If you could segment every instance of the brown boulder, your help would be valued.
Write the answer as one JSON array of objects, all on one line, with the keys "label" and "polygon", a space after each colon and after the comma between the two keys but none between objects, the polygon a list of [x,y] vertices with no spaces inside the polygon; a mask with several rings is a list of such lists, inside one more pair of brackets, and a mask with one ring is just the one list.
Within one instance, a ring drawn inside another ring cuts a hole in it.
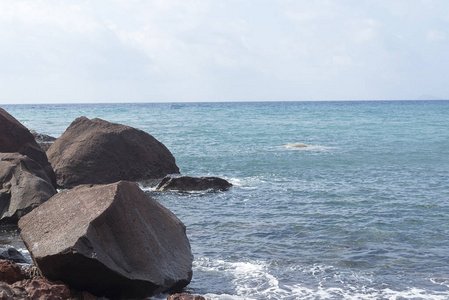
[{"label": "brown boulder", "polygon": [[0,260],[0,280],[1,282],[5,282],[9,284],[12,284],[18,281],[31,278],[17,265],[7,260]]},{"label": "brown boulder", "polygon": [[17,152],[29,157],[38,163],[45,171],[50,179],[53,186],[56,186],[56,180],[55,175],[45,153],[36,142],[33,136],[28,129],[12,116],[0,107],[0,152],[7,153]]},{"label": "brown boulder", "polygon": [[56,192],[51,183],[46,173],[38,163],[26,156],[16,153],[0,153],[0,223],[15,223],[19,218],[32,210],[53,196]]},{"label": "brown boulder", "polygon": [[99,119],[89,119],[85,117],[80,117],[75,120],[47,151],[48,158],[56,173],[58,186],[69,188],[82,184],[104,184],[116,182],[120,180],[137,181],[143,181],[163,177],[168,174],[180,172],[175,163],[175,159],[168,149],[148,133],[128,126],[112,123]]},{"label": "brown boulder", "polygon": [[163,191],[170,190],[186,192],[191,191],[219,190],[226,190],[230,188],[232,184],[225,180],[217,177],[199,177],[181,176],[177,177],[167,176],[158,184],[155,191]]},{"label": "brown boulder", "polygon": [[134,183],[123,181],[107,185],[85,185],[61,192],[27,215],[20,219],[19,224],[21,235],[32,257],[43,275],[51,280],[60,280],[79,290],[84,290],[97,295],[117,298],[136,297],[143,297],[156,293],[182,288],[190,282],[192,275],[192,262],[193,258],[183,223],[170,211],[148,196]]}]

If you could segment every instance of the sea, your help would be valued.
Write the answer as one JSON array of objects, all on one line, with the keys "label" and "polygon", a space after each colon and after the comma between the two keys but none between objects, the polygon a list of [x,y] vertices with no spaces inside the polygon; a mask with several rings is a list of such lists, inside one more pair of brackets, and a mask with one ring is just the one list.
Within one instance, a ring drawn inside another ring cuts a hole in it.
[{"label": "sea", "polygon": [[[193,278],[186,291],[215,299],[449,299],[449,101],[359,101],[339,102],[316,102],[176,103],[77,104],[21,105],[0,105],[28,128],[56,137],[60,136],[75,118],[83,116],[124,124],[146,131],[167,146],[174,156],[182,174],[193,176],[217,176],[232,182],[231,190],[220,192],[156,192],[153,187],[141,186],[147,193],[173,212],[185,223],[194,256]],[[21,237],[3,234],[0,242],[18,244]],[[168,295],[158,295],[149,299],[165,299]]]}]

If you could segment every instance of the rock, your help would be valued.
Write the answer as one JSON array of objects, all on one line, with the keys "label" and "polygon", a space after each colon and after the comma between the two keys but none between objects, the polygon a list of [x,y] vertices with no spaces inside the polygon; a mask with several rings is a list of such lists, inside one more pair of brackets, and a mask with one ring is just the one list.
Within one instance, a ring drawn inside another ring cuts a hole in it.
[{"label": "rock", "polygon": [[178,191],[192,191],[215,190],[226,190],[230,188],[232,184],[225,180],[217,177],[198,177],[182,176],[178,177],[166,176],[159,184],[156,188],[157,191],[175,190]]},{"label": "rock", "polygon": [[61,300],[65,300],[70,299],[70,290],[68,286],[62,283],[58,283],[52,282],[42,277],[33,277],[35,278],[18,281],[10,285],[0,283],[0,299],[24,299]]},{"label": "rock", "polygon": [[0,153],[0,223],[16,223],[19,218],[32,210],[53,196],[56,192],[51,183],[46,173],[38,163],[26,156],[16,153]]},{"label": "rock", "polygon": [[55,171],[57,178],[57,182],[61,187],[70,188],[82,184],[104,184],[116,182],[120,180],[137,181],[144,181],[149,179],[160,178],[172,173],[180,173],[175,163],[175,158],[165,146],[146,132],[124,125],[112,123],[99,119],[89,119],[85,117],[80,117],[75,120],[47,151],[48,158]]},{"label": "rock", "polygon": [[32,263],[26,259],[20,252],[13,247],[8,246],[6,247],[1,247],[0,245],[0,259],[11,261],[15,263]]},{"label": "rock", "polygon": [[46,152],[50,148],[53,143],[54,142],[38,142],[38,144],[42,150]]},{"label": "rock", "polygon": [[79,290],[88,291],[95,295],[117,298],[144,297],[156,293],[179,289],[187,285],[192,277],[192,264],[193,258],[183,223],[170,211],[148,196],[136,184],[126,181],[122,181],[106,185],[83,185],[59,193],[30,213],[19,220],[21,235],[33,259],[43,275],[51,280],[60,280]]},{"label": "rock", "polygon": [[4,109],[0,108],[0,152],[5,153],[10,153],[17,152],[29,157],[35,161],[44,169],[52,184],[56,187],[56,177],[44,151],[39,147],[30,131],[12,116],[5,111]]},{"label": "rock", "polygon": [[45,134],[41,134],[36,132],[35,130],[31,130],[30,132],[33,136],[36,141],[36,142],[40,143],[53,142],[57,139],[56,138]]},{"label": "rock", "polygon": [[169,300],[207,300],[202,296],[198,295],[194,295],[186,293],[178,293],[176,294],[171,295],[166,299]]},{"label": "rock", "polygon": [[21,268],[17,265],[7,260],[0,260],[0,281],[10,284],[14,283],[18,281],[30,278],[25,272],[23,272]]}]

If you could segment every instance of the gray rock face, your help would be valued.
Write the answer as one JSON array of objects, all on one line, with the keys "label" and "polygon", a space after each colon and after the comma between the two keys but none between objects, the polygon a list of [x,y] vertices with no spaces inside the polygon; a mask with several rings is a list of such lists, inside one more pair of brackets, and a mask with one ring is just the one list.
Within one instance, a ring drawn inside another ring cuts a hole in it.
[{"label": "gray rock face", "polygon": [[7,113],[4,109],[0,108],[0,152],[5,153],[12,153],[17,152],[27,156],[32,159],[44,169],[50,179],[53,186],[56,186],[56,180],[55,175],[44,151],[39,147],[30,131],[11,115]]},{"label": "gray rock face", "polygon": [[81,116],[75,120],[47,151],[48,158],[56,173],[58,186],[69,188],[82,184],[103,184],[116,182],[120,180],[137,181],[143,181],[163,177],[168,174],[179,173],[174,157],[166,147],[146,132],[124,125],[112,123],[99,119],[89,119]]},{"label": "gray rock face", "polygon": [[0,223],[16,223],[19,218],[46,201],[56,193],[46,173],[38,163],[26,156],[16,153],[0,153]]},{"label": "gray rock face", "polygon": [[53,142],[57,139],[56,138],[45,134],[38,133],[34,130],[31,130],[30,132],[38,143],[47,142]]},{"label": "gray rock face", "polygon": [[170,190],[186,192],[191,191],[217,190],[223,191],[228,189],[233,185],[226,180],[216,177],[200,177],[180,176],[178,177],[166,176],[159,184],[156,188],[157,191],[163,191]]},{"label": "gray rock face", "polygon": [[27,263],[28,265],[32,261],[28,261],[18,250],[13,247],[7,246],[0,246],[0,259],[11,261],[15,263]]},{"label": "gray rock face", "polygon": [[115,298],[147,297],[151,294],[184,287],[190,282],[192,275],[192,264],[193,258],[183,223],[170,211],[148,196],[134,183],[123,181],[106,185],[85,185],[61,192],[19,221],[21,235],[33,259],[44,276],[52,280],[60,280],[79,290],[85,290],[99,296],[103,295]]}]

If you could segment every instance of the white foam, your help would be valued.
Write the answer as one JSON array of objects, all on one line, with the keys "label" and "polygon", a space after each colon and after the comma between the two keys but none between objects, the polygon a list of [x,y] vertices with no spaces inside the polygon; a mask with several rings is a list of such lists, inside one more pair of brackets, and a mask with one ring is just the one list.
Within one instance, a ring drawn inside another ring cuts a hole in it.
[{"label": "white foam", "polygon": [[336,147],[330,147],[318,145],[311,145],[300,143],[291,143],[280,146],[275,147],[278,148],[284,148],[294,150],[323,150],[336,149]]},{"label": "white foam", "polygon": [[[367,300],[382,299],[398,300],[399,299],[433,299],[438,300],[449,299],[449,291],[430,291],[413,287],[403,290],[394,290],[389,288],[379,289],[370,286],[372,282],[371,278],[360,277],[356,274],[349,275],[353,280],[344,279],[348,274],[345,277],[337,273],[333,277],[336,281],[340,283],[340,287],[325,287],[326,281],[324,274],[329,274],[336,270],[331,266],[317,265],[307,268],[302,269],[302,272],[318,280],[316,287],[310,287],[303,283],[288,285],[281,285],[276,277],[271,274],[268,270],[268,264],[263,261],[235,262],[227,262],[223,260],[215,260],[205,258],[195,260],[194,265],[194,270],[200,270],[204,272],[222,272],[232,278],[231,281],[234,291],[232,294],[226,293],[221,294],[215,293],[209,293],[205,295],[206,299],[216,300],[237,300],[246,299],[250,300],[269,299],[359,299]],[[449,284],[449,280],[445,279],[433,279],[431,281],[437,284],[445,285]],[[205,287],[206,290],[212,288],[214,287]],[[357,285],[353,285],[352,282],[357,282]]]}]

